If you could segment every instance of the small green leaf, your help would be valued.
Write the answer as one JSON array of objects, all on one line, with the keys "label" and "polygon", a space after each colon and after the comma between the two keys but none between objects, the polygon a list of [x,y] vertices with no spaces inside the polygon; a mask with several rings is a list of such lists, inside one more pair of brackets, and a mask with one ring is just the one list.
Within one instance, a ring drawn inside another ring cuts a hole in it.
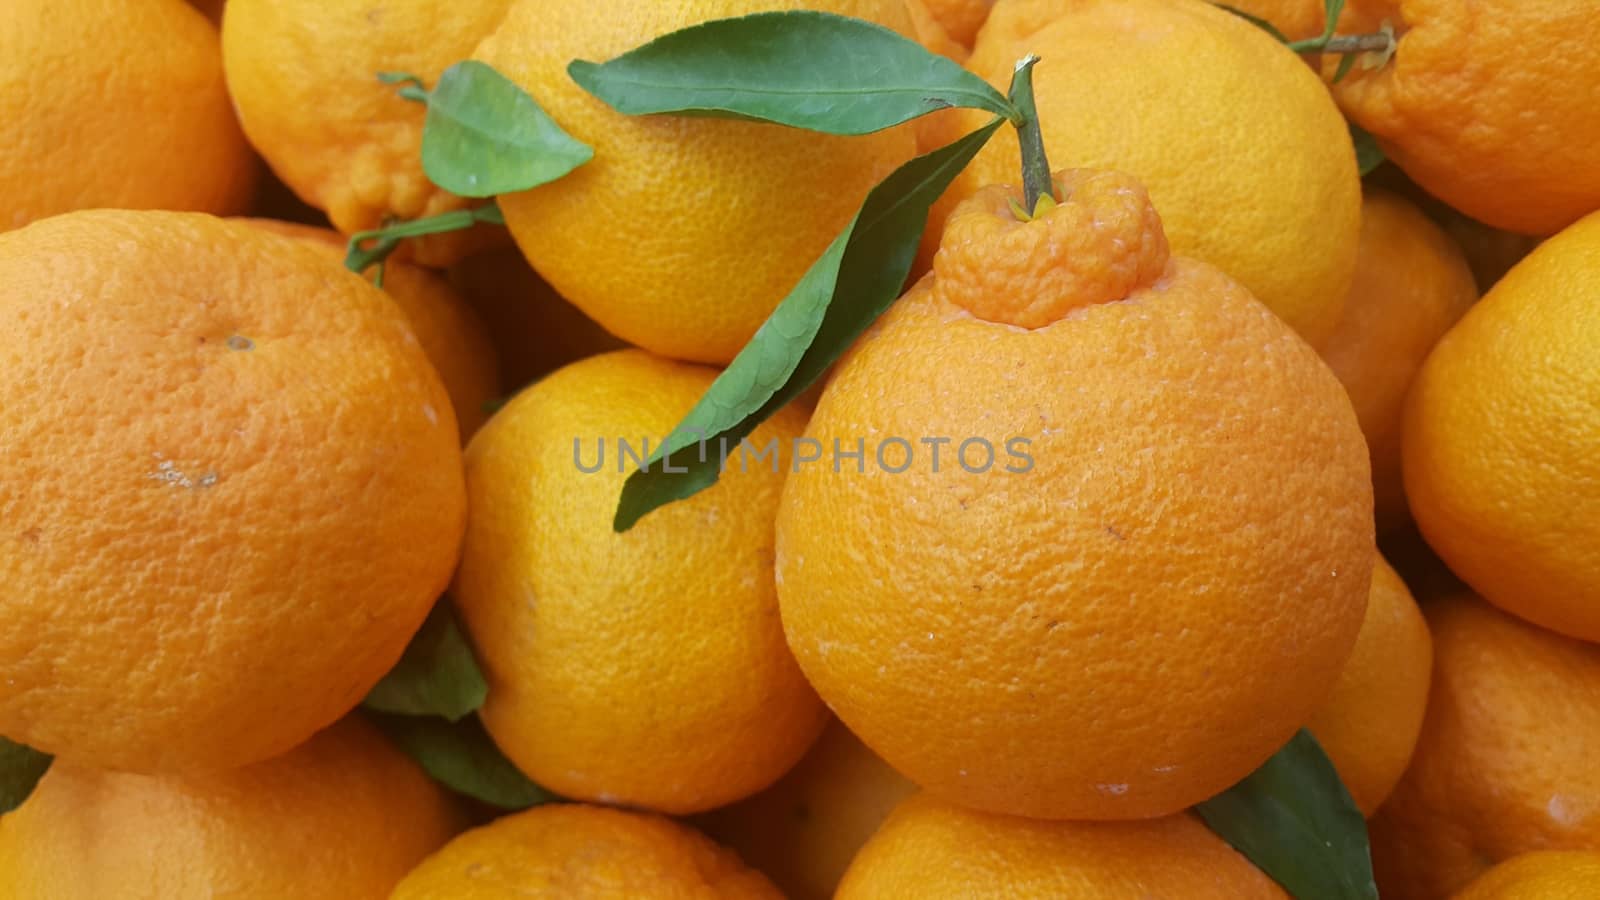
[{"label": "small green leaf", "polygon": [[406,754],[415,759],[429,776],[453,791],[502,809],[519,810],[549,802],[555,798],[526,777],[501,753],[475,716],[453,724],[434,717],[374,716],[376,722]]},{"label": "small green leaf", "polygon": [[1256,771],[1229,790],[1195,808],[1206,824],[1298,900],[1378,900],[1372,869],[1366,823],[1318,741],[1304,729]]},{"label": "small green leaf", "polygon": [[0,737],[0,816],[10,812],[26,800],[52,763],[52,757],[25,746]]},{"label": "small green leaf", "polygon": [[[391,222],[378,229],[357,232],[348,239],[345,267],[360,275],[373,265],[380,265],[398,249],[403,239],[465,230],[480,224],[505,225],[503,214],[496,203],[492,201],[481,206],[463,210],[455,210],[420,219]],[[378,286],[382,287],[380,269]]]},{"label": "small green leaf", "polygon": [[956,106],[986,110],[1017,122],[1018,112],[998,90],[956,63],[884,27],[865,21],[812,10],[762,13],[712,21],[667,34],[603,64],[576,60],[568,66],[569,75],[587,91],[626,115],[674,113],[764,121],[839,135],[858,135],[878,131],[940,109]]},{"label": "small green leaf", "polygon": [[870,191],[856,217],[817,260],[675,430],[646,466],[630,475],[624,486],[612,525],[625,532],[647,513],[665,504],[688,497],[717,482],[722,456],[717,452],[698,452],[657,465],[663,458],[695,445],[734,449],[755,427],[808,388],[900,294],[912,265],[931,206],[1005,120],[999,119],[947,146],[907,162]]},{"label": "small green leaf", "polygon": [[1288,44],[1291,40],[1268,20],[1223,3],[1215,3],[1215,5],[1228,12],[1245,20],[1267,32],[1281,43]]},{"label": "small green leaf", "polygon": [[1347,53],[1342,55],[1331,82],[1336,84],[1340,82],[1346,77],[1353,68],[1358,58],[1358,54],[1354,53]]},{"label": "small green leaf", "polygon": [[1346,4],[1346,0],[1324,0],[1325,22],[1322,36],[1324,39],[1331,38],[1336,32],[1339,19]]},{"label": "small green leaf", "polygon": [[438,716],[456,722],[478,709],[488,694],[488,685],[446,598],[439,601],[396,665],[370,692],[364,704],[369,710],[413,716]]},{"label": "small green leaf", "polygon": [[1374,170],[1386,160],[1386,156],[1373,136],[1354,122],[1349,122],[1349,129],[1355,149],[1359,173],[1362,177]]},{"label": "small green leaf", "polygon": [[421,151],[423,169],[434,183],[459,196],[480,198],[526,190],[558,179],[592,159],[593,149],[569,136],[528,93],[485,63],[469,60],[455,64],[445,71],[429,98]]}]

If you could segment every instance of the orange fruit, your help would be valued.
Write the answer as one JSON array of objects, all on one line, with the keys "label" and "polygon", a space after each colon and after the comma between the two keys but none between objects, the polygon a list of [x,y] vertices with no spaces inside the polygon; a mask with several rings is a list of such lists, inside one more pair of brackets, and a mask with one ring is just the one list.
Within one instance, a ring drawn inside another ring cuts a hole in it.
[{"label": "orange fruit", "polygon": [[833,137],[766,124],[699,118],[623,116],[582,90],[566,73],[571,60],[605,61],[667,32],[719,18],[776,10],[813,9],[871,20],[915,38],[904,0],[595,0],[584,5],[523,0],[514,3],[502,26],[474,53],[529,91],[568,132],[595,150],[593,161],[550,185],[499,198],[508,224],[526,258],[557,291],[615,335],[655,353],[685,360],[723,364],[732,359],[858,210],[869,189],[917,152],[910,125],[860,137]]},{"label": "orange fruit", "polygon": [[970,42],[966,44],[959,42],[950,35],[931,9],[928,0],[904,0],[912,27],[912,34],[923,47],[931,52],[945,56],[957,62],[965,62],[970,52]]},{"label": "orange fruit", "polygon": [[957,44],[970,48],[989,14],[996,0],[921,0],[945,33]]},{"label": "orange fruit", "polygon": [[133,5],[117,0],[7,0],[0,22],[0,125],[5,134],[0,160],[0,232],[68,211],[101,207],[185,209],[221,213],[241,212],[250,199],[256,167],[234,115],[224,83],[216,29],[183,0],[148,0]]},{"label": "orange fruit", "polygon": [[[464,444],[487,418],[488,405],[499,396],[500,382],[495,350],[483,322],[443,275],[403,261],[391,260],[385,264],[382,287],[402,310],[449,394]],[[330,260],[343,264],[347,242],[336,232],[326,229],[265,219],[253,219],[250,224],[299,240],[320,250]]]},{"label": "orange fruit", "polygon": [[1364,178],[1364,185],[1394,192],[1415,204],[1449,236],[1460,249],[1473,273],[1480,295],[1488,291],[1518,262],[1534,249],[1540,242],[1539,238],[1494,228],[1469,217],[1430,195],[1392,164],[1384,164]]},{"label": "orange fruit", "polygon": [[1418,900],[1448,896],[1497,863],[1524,852],[1547,849],[1600,850],[1600,816],[1595,813],[1600,781],[1592,762],[1596,736],[1600,734],[1600,648],[1539,629],[1466,595],[1430,604],[1426,610],[1434,641],[1434,666],[1429,708],[1411,765],[1397,788],[1371,822],[1373,861],[1384,900]]},{"label": "orange fruit", "polygon": [[220,22],[225,6],[226,0],[189,0],[190,4],[214,22]]},{"label": "orange fruit", "polygon": [[[498,24],[511,0],[356,0],[331,4],[314,0],[230,0],[223,22],[223,52],[228,85],[247,136],[276,173],[302,200],[326,212],[335,227],[346,234],[376,228],[391,219],[417,219],[482,203],[457,197],[432,184],[423,171],[419,157],[426,105],[400,98],[397,86],[380,83],[379,72],[415,74],[431,90],[445,69],[464,58]],[[482,228],[408,241],[421,263],[446,266],[475,249],[504,240],[503,230]]]},{"label": "orange fruit", "polygon": [[1287,898],[1281,888],[1190,815],[1120,823],[1051,822],[987,814],[945,804],[927,795],[916,795],[900,805],[854,860],[837,894],[837,900],[867,900],[884,897],[950,898],[1006,898],[1010,900],[1140,900],[1157,897],[1190,900],[1236,900]]},{"label": "orange fruit", "polygon": [[1320,348],[1323,356],[1348,391],[1369,446],[1373,470],[1375,511],[1379,533],[1391,531],[1408,520],[1401,464],[1401,434],[1406,391],[1432,348],[1478,298],[1471,270],[1453,241],[1409,202],[1393,194],[1369,188],[1364,199],[1361,239],[1355,278],[1339,326]]},{"label": "orange fruit", "polygon": [[1519,264],[1440,341],[1416,378],[1406,411],[1403,449],[1405,486],[1414,516],[1428,541],[1457,574],[1486,599],[1519,616],[1574,637],[1600,641],[1600,533],[1600,433],[1593,399],[1600,394],[1600,259],[1600,214],[1593,215],[1550,239]]},{"label": "orange fruit", "polygon": [[366,722],[349,718],[284,756],[227,772],[151,776],[100,771],[56,763],[22,807],[0,819],[0,893],[10,900],[207,900],[221,896],[236,900],[385,900],[404,874],[466,826],[457,803]]},{"label": "orange fruit", "polygon": [[0,371],[0,444],[8,448],[10,476],[0,486],[0,576],[9,587],[0,605],[0,733],[75,765],[141,771],[215,769],[247,764],[287,751],[348,712],[395,662],[450,578],[465,515],[459,442],[447,395],[399,309],[382,293],[309,247],[247,225],[192,213],[91,211],[62,215],[0,236]]},{"label": "orange fruit", "polygon": [[700,817],[699,825],[774,880],[790,900],[830,900],[852,859],[898,803],[916,791],[914,785],[877,756],[835,718],[805,757],[775,784],[750,798]]},{"label": "orange fruit", "polygon": [[[643,460],[625,460],[623,442],[643,457],[676,426],[716,377],[716,371],[628,350],[596,356],[561,369],[512,399],[474,438],[466,454],[471,517],[453,596],[490,682],[481,720],[509,759],[538,783],[565,797],[683,814],[706,810],[743,798],[771,784],[800,759],[825,724],[825,712],[784,645],[772,568],[773,527],[788,451],[743,466],[735,455],[717,486],[650,515],[628,533],[613,533],[612,520],[623,481]],[[804,428],[803,414],[786,409],[754,432],[753,446],[789,445]]]},{"label": "orange fruit", "polygon": [[689,827],[657,816],[582,805],[546,805],[513,815],[461,835],[421,865],[402,881],[389,900],[515,900],[532,896],[580,900],[781,900],[782,896],[762,875],[746,867],[733,852],[721,847]]},{"label": "orange fruit", "polygon": [[[1009,85],[1016,61],[1031,52],[1042,58],[1033,75],[1043,138],[1054,165],[1122,170],[1146,183],[1176,253],[1213,264],[1231,275],[1314,345],[1329,336],[1339,320],[1354,270],[1360,226],[1361,186],[1345,122],[1315,74],[1300,59],[1259,28],[1202,0],[999,0],[969,62],[970,69],[1002,89]],[[1015,130],[1003,128],[959,178],[935,214],[935,233],[942,214],[984,185],[1015,182],[1019,155]],[[950,123],[963,134],[987,121],[988,114],[965,110]]]},{"label": "orange fruit", "polygon": [[1466,889],[1454,895],[1453,900],[1588,900],[1600,892],[1600,852],[1586,851],[1546,851],[1521,854],[1498,865],[1473,881]]},{"label": "orange fruit", "polygon": [[1326,20],[1324,0],[1231,0],[1223,5],[1263,20],[1271,24],[1285,37],[1291,40],[1301,40],[1319,36],[1323,31]]},{"label": "orange fruit", "polygon": [[1363,813],[1370,816],[1391,792],[1409,763],[1426,711],[1433,652],[1426,621],[1403,580],[1380,555],[1375,566],[1365,618],[1354,649],[1329,698],[1306,724],[1332,760],[1349,792]]},{"label": "orange fruit", "polygon": [[867,745],[932,794],[976,809],[1049,818],[1136,818],[1171,814],[1229,787],[1280,748],[1326,699],[1360,631],[1373,563],[1370,480],[1364,444],[1345,393],[1311,348],[1235,282],[1208,264],[1169,255],[1159,221],[1139,183],[1119,173],[1071,171],[1057,177],[1063,203],[1032,222],[1018,223],[1009,207],[1018,192],[1001,186],[982,190],[952,214],[932,274],[892,307],[835,371],[805,434],[824,448],[865,449],[864,461],[802,467],[786,483],[778,520],[778,591],[789,645],[822,698]]},{"label": "orange fruit", "polygon": [[[1427,191],[1471,217],[1498,228],[1538,235],[1552,234],[1600,207],[1600,117],[1588,99],[1600,86],[1600,59],[1576,38],[1600,25],[1600,10],[1589,0],[1358,0],[1341,16],[1340,33],[1374,33],[1387,21],[1399,36],[1394,53],[1385,60],[1374,55],[1359,63],[1331,91],[1346,115],[1375,136],[1386,155]],[[1329,75],[1340,59],[1330,55],[1322,64]]]}]

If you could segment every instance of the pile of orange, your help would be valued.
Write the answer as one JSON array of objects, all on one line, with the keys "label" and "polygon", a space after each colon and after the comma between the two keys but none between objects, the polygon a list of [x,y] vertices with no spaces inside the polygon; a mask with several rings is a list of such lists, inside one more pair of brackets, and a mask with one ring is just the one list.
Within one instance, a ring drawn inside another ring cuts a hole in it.
[{"label": "pile of orange", "polygon": [[[1600,25],[1592,0],[1351,0],[1331,28],[1314,0],[796,0],[226,0],[8,0],[0,14],[0,885],[9,900],[880,897],[1281,898],[1289,891],[1194,814],[1308,730],[1369,827],[1376,884],[1385,900],[1600,897],[1600,415],[1600,60],[1584,42]],[[718,380],[886,175],[990,121],[991,112],[953,109],[864,135],[836,136],[723,117],[625,116],[581,88],[567,70],[713,19],[796,9],[854,16],[921,44],[1004,91],[1027,55],[1051,182],[1018,187],[1028,144],[1004,127],[936,201],[904,292],[806,394],[760,421],[709,487],[615,530],[622,487]],[[488,204],[434,185],[420,162],[429,87],[468,58],[499,70],[595,156],[563,179],[494,198],[506,222],[412,240],[375,270],[343,265],[352,234]],[[361,708],[385,676],[441,663],[414,637],[434,621],[457,621],[477,672],[482,704],[444,734],[482,746],[397,740],[398,719]],[[552,799],[522,811],[484,804],[487,757]],[[1388,159],[1363,176],[1350,129]]]}]

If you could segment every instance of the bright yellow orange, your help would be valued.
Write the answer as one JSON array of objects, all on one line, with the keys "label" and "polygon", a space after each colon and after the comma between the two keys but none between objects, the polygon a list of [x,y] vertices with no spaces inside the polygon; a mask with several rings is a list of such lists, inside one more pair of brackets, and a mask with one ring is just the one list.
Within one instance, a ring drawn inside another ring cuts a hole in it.
[{"label": "bright yellow orange", "polygon": [[1052,818],[1134,818],[1171,814],[1230,786],[1280,747],[1326,699],[1360,631],[1374,557],[1366,449],[1344,391],[1311,348],[1235,282],[1206,264],[1171,256],[1144,190],[1126,175],[1075,170],[1059,176],[1063,203],[1033,222],[1016,222],[1007,204],[1015,189],[982,190],[953,214],[932,275],[899,301],[838,366],[806,432],[824,448],[865,449],[865,460],[807,466],[789,477],[778,519],[779,596],[790,646],[822,698],[867,745],[935,796],[979,809]]},{"label": "bright yellow orange", "polygon": [[[1600,122],[1589,99],[1600,86],[1600,59],[1578,37],[1600,25],[1600,10],[1589,0],[1356,0],[1340,20],[1341,33],[1372,33],[1388,21],[1399,37],[1395,52],[1379,66],[1360,62],[1331,90],[1343,111],[1376,137],[1387,155],[1423,188],[1466,214],[1492,226],[1539,236],[1553,233],[1600,207]],[[1331,56],[1322,63],[1330,77],[1339,60]]]},{"label": "bright yellow orange", "polygon": [[771,787],[743,801],[701,816],[698,823],[713,837],[726,844],[772,879],[790,900],[830,900],[850,862],[898,803],[917,790],[913,784],[874,754],[841,723],[833,719],[804,759]]},{"label": "bright yellow orange", "polygon": [[1407,406],[1403,445],[1405,485],[1412,511],[1424,535],[1450,567],[1486,599],[1523,618],[1572,636],[1599,641],[1600,637],[1600,501],[1600,418],[1594,411],[1600,393],[1600,257],[1600,214],[1595,214],[1550,239],[1519,264],[1441,340],[1418,375]]},{"label": "bright yellow orange", "polygon": [[656,816],[583,805],[547,805],[501,819],[458,837],[405,878],[390,900],[517,900],[536,896],[569,900],[782,900],[782,895],[759,873],[746,867],[735,854],[684,825]]},{"label": "bright yellow orange", "polygon": [[[467,302],[444,277],[423,267],[392,259],[384,267],[383,289],[401,308],[449,394],[464,444],[487,419],[489,406],[500,394],[500,381],[495,350],[485,326]],[[308,243],[342,265],[347,243],[336,231],[267,219],[253,219],[252,224]]]},{"label": "bright yellow orange", "polygon": [[519,0],[501,26],[475,53],[527,89],[570,134],[595,149],[595,160],[555,183],[500,199],[508,224],[524,255],[557,291],[615,335],[661,355],[699,362],[728,363],[858,210],[869,189],[917,152],[910,125],[862,137],[832,137],[772,125],[701,118],[624,117],[581,89],[566,73],[572,59],[603,61],[670,31],[713,19],[763,11],[807,8],[868,19],[915,38],[904,0],[597,0],[582,4]]},{"label": "bright yellow orange", "polygon": [[0,237],[0,371],[8,477],[0,482],[0,577],[9,587],[0,603],[0,733],[78,765],[142,771],[216,769],[247,764],[287,751],[348,712],[394,663],[451,577],[466,511],[459,441],[447,394],[396,303],[316,250],[246,224],[190,213],[89,211],[47,219]]},{"label": "bright yellow orange", "polygon": [[1521,854],[1498,865],[1471,883],[1467,888],[1453,896],[1453,900],[1591,900],[1600,890],[1600,851],[1544,851]]},{"label": "bright yellow orange", "polygon": [[[481,201],[466,201],[435,186],[421,169],[420,148],[426,106],[400,98],[397,87],[378,82],[380,71],[415,74],[431,89],[447,67],[469,56],[476,44],[498,24],[511,0],[350,0],[333,4],[316,0],[230,0],[223,23],[223,50],[229,88],[248,138],[282,180],[306,202],[326,212],[335,227],[345,233],[375,228],[392,218],[413,219],[467,207]],[[481,228],[410,241],[418,260],[430,265],[446,265],[481,247],[505,240],[502,230]]]},{"label": "bright yellow orange", "polygon": [[622,441],[644,457],[682,418],[711,384],[717,372],[631,350],[597,356],[565,367],[513,398],[476,436],[466,452],[471,514],[454,596],[491,685],[481,719],[507,756],[535,781],[565,797],[684,814],[722,806],[767,787],[799,760],[824,726],[826,713],[784,645],[773,573],[773,525],[791,444],[804,429],[803,413],[784,410],[752,434],[754,448],[776,444],[765,461],[730,452],[729,470],[713,488],[651,514],[628,533],[613,533],[613,515],[625,477],[643,460],[623,458]]},{"label": "bright yellow orange", "polygon": [[68,211],[105,207],[196,210],[222,214],[242,212],[249,201],[257,166],[235,119],[224,83],[216,29],[183,0],[147,0],[134,4],[113,0],[8,0],[0,17],[0,222],[0,232]]},{"label": "bright yellow orange", "polygon": [[1426,606],[1434,643],[1434,667],[1428,713],[1409,770],[1371,823],[1373,859],[1383,900],[1429,900],[1450,895],[1497,863],[1530,850],[1593,850],[1600,846],[1600,817],[1595,814],[1600,778],[1593,764],[1593,748],[1600,737],[1600,647],[1557,635],[1511,617],[1467,594]]},{"label": "bright yellow orange", "polygon": [[1432,662],[1432,649],[1427,624],[1411,593],[1394,569],[1380,555],[1375,566],[1365,619],[1354,649],[1329,698],[1307,724],[1334,763],[1347,789],[1363,813],[1370,816],[1391,792],[1409,763],[1426,711]]},{"label": "bright yellow orange", "polygon": [[1408,201],[1384,191],[1369,188],[1364,198],[1361,240],[1355,277],[1339,326],[1320,348],[1323,356],[1348,391],[1369,446],[1373,469],[1375,512],[1379,533],[1390,532],[1408,520],[1401,461],[1401,433],[1406,392],[1433,346],[1466,312],[1478,296],[1473,274],[1455,243]]},{"label": "bright yellow orange", "polygon": [[152,776],[112,773],[56,763],[23,806],[0,820],[0,894],[11,900],[285,900],[383,900],[409,870],[467,825],[460,806],[369,724],[349,718],[289,754],[248,767],[220,773]]},{"label": "bright yellow orange", "polygon": [[929,900],[959,900],[976,897],[1002,897],[1015,900],[1139,900],[1160,896],[1193,900],[1286,900],[1281,888],[1190,815],[1123,823],[1051,822],[985,814],[942,803],[926,795],[916,795],[902,803],[856,857],[841,885],[836,900],[871,900],[888,897],[914,897]]},{"label": "bright yellow orange", "polygon": [[[1041,56],[1034,79],[1045,148],[1056,166],[1108,168],[1126,172],[1145,182],[1176,252],[1222,268],[1314,345],[1329,335],[1339,320],[1355,264],[1360,224],[1360,185],[1346,124],[1315,75],[1298,57],[1256,26],[1201,0],[998,0],[969,61],[970,69],[1003,89],[1010,84],[1016,60],[1030,53]],[[1003,128],[963,173],[935,214],[933,232],[957,199],[969,196],[983,185],[1017,181],[1019,153],[1015,130]],[[989,115],[968,110],[949,118],[954,136],[982,125]]]}]

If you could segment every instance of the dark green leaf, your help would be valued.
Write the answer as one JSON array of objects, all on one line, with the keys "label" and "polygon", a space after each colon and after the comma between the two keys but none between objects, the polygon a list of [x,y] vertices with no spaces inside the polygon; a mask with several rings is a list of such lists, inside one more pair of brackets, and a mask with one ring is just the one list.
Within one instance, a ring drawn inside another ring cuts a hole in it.
[{"label": "dark green leaf", "polygon": [[477,710],[487,695],[488,687],[471,648],[458,626],[448,600],[444,599],[438,603],[395,667],[371,691],[365,701],[367,709],[411,716],[440,716],[451,721],[457,721]]},{"label": "dark green leaf", "polygon": [[22,804],[51,765],[52,758],[47,755],[0,737],[0,815],[4,815]]},{"label": "dark green leaf", "polygon": [[1333,36],[1337,29],[1338,21],[1346,4],[1346,0],[1324,0],[1325,18],[1323,37],[1328,38]]},{"label": "dark green leaf", "polygon": [[412,757],[432,778],[456,792],[502,809],[519,810],[551,801],[553,796],[529,780],[501,753],[475,716],[455,723],[432,717],[374,716],[375,720],[406,754]]},{"label": "dark green leaf", "polygon": [[856,135],[881,130],[943,108],[955,106],[983,109],[1016,121],[1018,114],[1002,93],[963,67],[880,25],[814,10],[762,13],[713,21],[668,34],[604,63],[573,61],[567,71],[581,87],[626,115],[670,113],[704,115],[771,122],[833,134]]},{"label": "dark green leaf", "polygon": [[1281,750],[1238,785],[1195,808],[1207,825],[1299,900],[1377,900],[1365,821],[1320,745],[1309,732],[1302,730]]},{"label": "dark green leaf", "polygon": [[1349,128],[1355,150],[1360,175],[1365,176],[1378,167],[1386,160],[1386,156],[1374,137],[1352,121]]},{"label": "dark green leaf", "polygon": [[1268,20],[1223,3],[1215,3],[1215,5],[1228,12],[1243,19],[1264,30],[1281,43],[1290,44],[1290,39]]},{"label": "dark green leaf", "polygon": [[485,197],[529,189],[558,179],[593,158],[592,149],[572,138],[542,109],[533,97],[485,63],[467,60],[447,68],[429,97],[421,154],[424,171],[439,186],[463,197]]},{"label": "dark green leaf", "polygon": [[[998,119],[952,144],[905,163],[870,192],[857,215],[801,279],[643,469],[628,476],[612,523],[617,531],[626,531],[648,512],[673,501],[684,499],[717,482],[724,446],[730,452],[763,421],[808,388],[900,294],[913,262],[930,208],[1005,120]],[[697,444],[701,449],[660,465],[654,463]]]}]

